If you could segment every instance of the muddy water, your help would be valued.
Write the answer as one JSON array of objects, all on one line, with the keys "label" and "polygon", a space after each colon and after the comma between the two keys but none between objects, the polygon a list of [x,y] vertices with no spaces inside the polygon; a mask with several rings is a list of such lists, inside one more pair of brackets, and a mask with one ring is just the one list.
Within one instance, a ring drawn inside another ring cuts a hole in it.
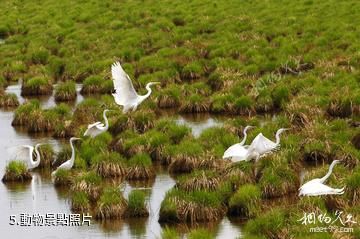
[{"label": "muddy water", "polygon": [[[159,212],[160,206],[166,192],[174,186],[175,182],[169,175],[165,169],[157,167],[157,176],[149,189],[149,185],[126,183],[123,194],[127,196],[130,191],[136,188],[140,188],[146,191],[147,195],[147,204],[150,211],[150,217],[142,219],[113,220],[104,222],[99,222],[92,220],[91,226],[67,227],[56,226],[46,227],[29,227],[13,226],[9,225],[10,219],[10,215],[15,215],[18,220],[21,213],[35,214],[58,213],[71,214],[68,191],[63,189],[56,189],[51,181],[50,172],[46,172],[36,171],[32,172],[33,179],[30,183],[0,184],[0,231],[3,233],[2,238],[28,238],[29,236],[39,238],[144,238],[160,238],[162,227],[158,222]],[[9,157],[6,153],[8,147],[25,144],[29,144],[33,145],[39,142],[46,142],[52,144],[56,150],[59,150],[66,141],[58,141],[45,134],[33,135],[29,135],[23,130],[11,127],[11,123],[13,116],[13,111],[0,111],[0,150],[2,153],[0,159],[0,173],[2,178],[7,161]],[[208,228],[215,233],[218,238],[237,238],[241,236],[241,222],[231,220],[224,218],[220,223],[214,224],[199,225]],[[195,136],[197,136],[205,129],[212,126],[221,125],[220,121],[209,116],[193,117],[188,115],[177,117],[177,123],[187,125],[192,129]],[[42,108],[47,108],[55,106],[54,95],[43,97],[36,97],[40,100]],[[16,94],[21,104],[29,98],[20,97],[21,87],[19,84],[7,87],[6,92]],[[185,235],[189,228],[185,225],[177,225],[176,227]],[[76,103],[79,103],[84,98],[78,93]],[[77,90],[80,91],[81,85],[77,85]]]}]

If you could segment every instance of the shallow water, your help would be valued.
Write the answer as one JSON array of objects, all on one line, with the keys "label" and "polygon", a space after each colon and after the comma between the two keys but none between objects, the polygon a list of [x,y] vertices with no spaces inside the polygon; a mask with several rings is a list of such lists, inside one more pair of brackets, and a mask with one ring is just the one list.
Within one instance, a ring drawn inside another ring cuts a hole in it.
[{"label": "shallow water", "polygon": [[[15,215],[18,220],[21,213],[38,214],[44,215],[47,213],[64,213],[68,215],[71,213],[68,191],[64,189],[59,189],[54,187],[50,177],[50,172],[42,172],[38,171],[32,172],[33,179],[30,183],[0,184],[0,211],[2,212],[0,218],[0,231],[4,233],[2,238],[24,238],[30,236],[38,238],[142,238],[160,238],[162,227],[158,222],[159,212],[160,206],[166,192],[174,186],[175,182],[169,175],[165,169],[157,167],[157,176],[149,189],[145,189],[147,196],[147,202],[150,213],[150,218],[138,219],[114,220],[103,222],[99,222],[92,219],[90,226],[67,227],[58,226],[42,227],[29,227],[13,226],[9,225],[10,219],[10,215]],[[39,142],[47,142],[53,145],[55,150],[59,150],[65,142],[56,140],[45,134],[29,135],[25,131],[20,128],[14,128],[10,125],[13,118],[13,111],[0,111],[0,151],[3,152],[0,161],[0,171],[2,177],[9,156],[5,153],[8,147],[26,144],[34,145]],[[213,224],[201,225],[215,232],[218,238],[238,238],[241,234],[241,222],[229,220],[228,218],[224,218],[220,223]],[[194,135],[198,136],[205,128],[221,125],[220,120],[207,116],[195,116],[188,115],[184,116],[178,116],[178,123],[187,125],[192,128]],[[35,97],[40,100],[42,108],[47,108],[55,106],[54,95],[43,97]],[[22,87],[18,84],[9,86],[5,91],[17,95],[21,104],[28,98],[21,97],[20,92]],[[145,188],[149,186],[141,184],[126,183],[124,192],[125,198],[133,188]],[[187,232],[189,226],[183,225],[177,225],[176,228],[186,228],[183,233]],[[76,102],[79,103],[83,98],[79,93]],[[80,90],[82,85],[77,85],[78,93]]]}]

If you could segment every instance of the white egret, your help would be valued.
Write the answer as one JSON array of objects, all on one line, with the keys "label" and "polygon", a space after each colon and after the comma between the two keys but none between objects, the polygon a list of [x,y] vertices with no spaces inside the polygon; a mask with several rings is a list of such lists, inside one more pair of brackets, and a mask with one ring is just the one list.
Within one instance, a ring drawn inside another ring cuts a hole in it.
[{"label": "white egret", "polygon": [[264,155],[272,152],[276,150],[280,147],[280,134],[289,129],[285,128],[280,128],[276,133],[275,139],[276,137],[276,142],[274,142],[265,137],[262,133],[260,133],[256,136],[252,142],[249,147],[252,147],[260,156],[264,156]]},{"label": "white egret", "polygon": [[[40,162],[40,152],[38,151],[39,147],[39,146],[43,145],[42,143],[38,143],[34,147],[30,145],[23,145],[11,148],[7,150],[11,158],[10,160],[17,160],[22,161],[26,163],[28,169],[33,169],[39,166]],[[34,157],[33,152],[35,151],[36,158],[34,160],[33,155]]]},{"label": "white egret", "polygon": [[106,113],[110,110],[106,109],[103,112],[103,116],[105,124],[98,122],[88,125],[88,127],[84,134],[84,136],[89,136],[92,138],[93,138],[102,133],[107,131],[109,127],[108,118],[107,120]]},{"label": "white egret", "polygon": [[73,141],[78,140],[82,140],[79,138],[74,137],[70,138],[70,144],[72,152],[70,159],[63,163],[54,171],[53,171],[51,175],[54,176],[55,176],[57,170],[61,169],[70,170],[73,166],[75,159],[75,149],[73,143]]},{"label": "white egret", "polygon": [[132,109],[133,112],[137,109],[138,105],[142,103],[145,99],[149,97],[152,92],[150,86],[160,83],[158,82],[151,82],[146,85],[147,93],[144,95],[138,95],[134,88],[130,78],[126,73],[121,66],[119,62],[115,62],[111,68],[114,87],[114,90],[112,94],[115,100],[116,104],[123,106],[123,112],[125,113]]},{"label": "white egret", "polygon": [[234,162],[240,161],[242,158],[243,160],[247,152],[247,147],[249,146],[244,146],[245,143],[247,138],[247,130],[253,128],[253,126],[246,126],[243,131],[244,136],[241,142],[233,145],[231,146],[225,151],[223,155],[223,159],[227,159],[229,158]]},{"label": "white egret", "polygon": [[328,172],[324,177],[311,180],[302,185],[299,189],[299,196],[317,196],[322,195],[339,194],[343,194],[344,192],[345,187],[339,189],[335,189],[330,187],[326,185],[324,185],[324,183],[330,176],[335,165],[341,161],[337,160],[334,160],[331,164]]}]

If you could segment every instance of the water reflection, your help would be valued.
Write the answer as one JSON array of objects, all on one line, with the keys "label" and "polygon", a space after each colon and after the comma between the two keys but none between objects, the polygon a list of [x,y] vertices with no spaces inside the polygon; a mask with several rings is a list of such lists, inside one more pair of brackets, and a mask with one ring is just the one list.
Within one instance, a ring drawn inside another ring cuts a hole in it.
[{"label": "water reflection", "polygon": [[176,123],[180,125],[184,125],[190,128],[191,128],[193,136],[195,137],[199,137],[202,132],[207,129],[213,127],[219,127],[223,126],[223,122],[219,119],[215,118],[208,114],[195,114],[193,115],[181,115],[176,119]]}]

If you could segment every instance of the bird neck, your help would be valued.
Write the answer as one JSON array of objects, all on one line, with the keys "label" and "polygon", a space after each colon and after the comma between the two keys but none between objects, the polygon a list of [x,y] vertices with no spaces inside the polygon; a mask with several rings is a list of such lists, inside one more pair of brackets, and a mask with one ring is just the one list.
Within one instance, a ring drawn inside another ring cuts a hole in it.
[{"label": "bird neck", "polygon": [[323,183],[329,178],[336,163],[336,161],[333,161],[329,168],[329,170],[327,174],[322,178],[320,180],[321,183]]},{"label": "bird neck", "polygon": [[106,111],[103,112],[103,116],[105,123],[105,128],[107,129],[109,126],[108,120],[106,116]]},{"label": "bird neck", "polygon": [[32,165],[35,167],[37,167],[40,163],[40,152],[38,151],[38,147],[41,145],[37,145],[35,146],[36,160],[31,160]]},{"label": "bird neck", "polygon": [[243,134],[244,136],[241,142],[240,141],[240,145],[244,145],[246,141],[247,135],[246,129],[244,129]]},{"label": "bird neck", "polygon": [[73,141],[71,140],[70,139],[70,144],[72,152],[71,157],[69,161],[72,163],[70,164],[73,164],[75,159],[75,149],[73,145]]},{"label": "bird neck", "polygon": [[149,97],[152,92],[151,88],[150,87],[151,84],[149,82],[146,86],[147,92],[143,97],[143,101],[144,100]]},{"label": "bird neck", "polygon": [[281,135],[282,131],[278,130],[275,137],[276,139],[276,140],[275,144],[278,145],[280,144],[280,133]]}]

